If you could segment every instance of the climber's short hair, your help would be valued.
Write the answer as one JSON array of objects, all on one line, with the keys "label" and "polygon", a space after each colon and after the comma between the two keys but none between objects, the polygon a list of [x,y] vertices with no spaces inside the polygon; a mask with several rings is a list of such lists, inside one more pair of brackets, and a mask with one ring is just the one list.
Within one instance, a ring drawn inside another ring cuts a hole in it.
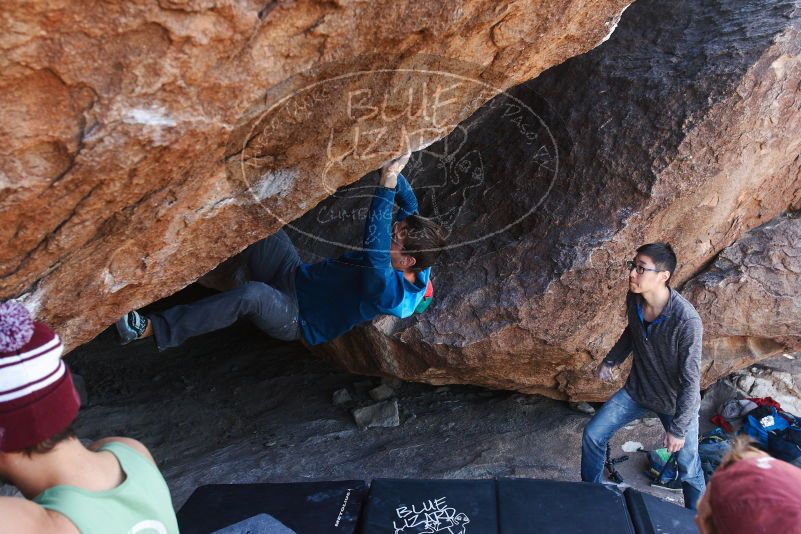
[{"label": "climber's short hair", "polygon": [[434,265],[446,244],[445,231],[442,227],[431,219],[414,214],[404,218],[405,228],[403,246],[403,253],[413,257],[416,261],[411,270],[417,272]]}]

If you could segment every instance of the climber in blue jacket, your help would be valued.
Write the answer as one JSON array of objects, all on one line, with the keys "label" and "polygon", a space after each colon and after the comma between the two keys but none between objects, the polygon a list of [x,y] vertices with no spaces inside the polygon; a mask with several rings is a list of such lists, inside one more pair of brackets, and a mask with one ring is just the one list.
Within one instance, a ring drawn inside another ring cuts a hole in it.
[{"label": "climber in blue jacket", "polygon": [[[283,230],[250,246],[242,253],[224,263],[211,274],[220,293],[193,303],[175,306],[165,311],[145,315],[137,311],[131,311],[117,321],[116,326],[123,344],[153,335],[160,350],[181,345],[187,338],[226,327],[242,317],[247,318],[268,335],[283,340],[301,339],[309,345],[324,343],[382,314],[407,317],[417,309],[430,287],[431,266],[445,245],[444,232],[435,222],[418,214],[417,200],[407,180],[399,173],[410,158],[408,154],[382,167],[380,182],[375,191],[365,225],[362,250],[312,264],[303,263],[290,239]],[[393,224],[393,207],[396,200],[400,208]]]}]

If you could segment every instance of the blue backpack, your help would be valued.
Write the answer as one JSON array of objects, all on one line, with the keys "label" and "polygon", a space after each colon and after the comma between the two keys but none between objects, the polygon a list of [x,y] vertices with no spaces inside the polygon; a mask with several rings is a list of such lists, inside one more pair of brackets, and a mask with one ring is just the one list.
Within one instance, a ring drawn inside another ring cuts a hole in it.
[{"label": "blue backpack", "polygon": [[[769,407],[769,410],[753,410],[745,418],[741,432],[745,433],[755,439],[762,448],[767,449],[769,440],[769,434],[773,432],[780,432],[788,428],[791,424],[773,407]],[[758,415],[752,415],[752,413],[759,411]]]},{"label": "blue backpack", "polygon": [[797,466],[801,467],[801,423],[797,419],[794,424],[780,431],[770,433],[768,439],[768,452],[775,457]]}]

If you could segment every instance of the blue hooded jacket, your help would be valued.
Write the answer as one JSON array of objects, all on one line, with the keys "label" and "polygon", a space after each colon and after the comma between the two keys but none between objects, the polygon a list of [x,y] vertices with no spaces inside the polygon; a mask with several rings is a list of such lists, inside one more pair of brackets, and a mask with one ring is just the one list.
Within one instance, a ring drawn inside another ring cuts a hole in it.
[{"label": "blue hooded jacket", "polygon": [[303,264],[297,269],[296,280],[301,332],[304,339],[312,346],[335,338],[356,326],[383,314],[405,317],[411,316],[424,295],[430,275],[430,267],[416,273],[416,283],[408,282],[401,270],[395,270],[391,264],[390,252],[393,208],[396,198],[399,206],[397,220],[401,221],[418,210],[416,197],[405,177],[399,174],[397,186],[393,189],[378,186],[374,193],[365,226],[362,251],[346,253],[335,259],[328,259],[312,264]]}]

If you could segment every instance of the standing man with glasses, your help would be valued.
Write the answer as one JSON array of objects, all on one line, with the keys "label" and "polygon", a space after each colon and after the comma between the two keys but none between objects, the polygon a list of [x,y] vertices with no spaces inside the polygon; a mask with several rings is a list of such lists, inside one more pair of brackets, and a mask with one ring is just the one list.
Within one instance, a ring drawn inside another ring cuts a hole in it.
[{"label": "standing man with glasses", "polygon": [[584,482],[600,483],[604,465],[604,457],[607,443],[618,429],[653,410],[659,418],[665,430],[664,445],[676,459],[686,509],[695,509],[698,500],[706,488],[698,452],[698,426],[700,402],[700,369],[703,328],[700,317],[694,307],[675,290],[668,286],[677,263],[676,256],[669,244],[653,243],[638,247],[634,261],[627,261],[629,290],[626,299],[628,325],[599,367],[598,376],[606,382],[614,379],[614,370],[633,352],[633,363],[626,385],[611,397],[585,427],[582,445],[581,477]]}]

